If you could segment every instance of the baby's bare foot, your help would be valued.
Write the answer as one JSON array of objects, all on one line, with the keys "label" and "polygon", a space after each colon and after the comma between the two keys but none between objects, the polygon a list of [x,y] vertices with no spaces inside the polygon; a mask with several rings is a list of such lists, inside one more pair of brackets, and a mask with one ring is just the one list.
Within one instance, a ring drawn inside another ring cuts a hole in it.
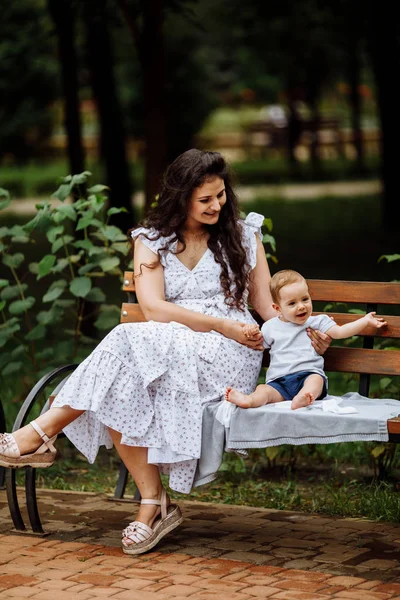
[{"label": "baby's bare foot", "polygon": [[313,394],[309,393],[305,392],[307,393],[303,393],[299,394],[293,398],[291,406],[291,409],[297,409],[299,408],[308,406],[313,403],[314,399],[314,398]]},{"label": "baby's bare foot", "polygon": [[228,387],[225,393],[225,399],[230,402],[240,407],[244,408],[248,408],[250,404],[249,400],[249,396],[233,388]]}]

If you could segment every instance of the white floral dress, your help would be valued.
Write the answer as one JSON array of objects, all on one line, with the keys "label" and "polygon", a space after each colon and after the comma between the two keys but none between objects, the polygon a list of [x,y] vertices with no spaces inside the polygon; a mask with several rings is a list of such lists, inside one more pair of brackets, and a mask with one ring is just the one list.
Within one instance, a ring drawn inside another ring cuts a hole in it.
[{"label": "white floral dress", "polygon": [[[100,445],[113,446],[107,427],[122,433],[122,444],[148,447],[148,462],[159,466],[162,473],[169,473],[169,486],[178,492],[189,493],[192,487],[196,466],[201,450],[202,409],[205,403],[221,400],[229,384],[249,394],[255,387],[261,366],[262,353],[248,348],[215,332],[196,332],[176,322],[164,323],[151,321],[143,323],[127,323],[116,326],[78,367],[58,393],[53,405],[59,407],[67,405],[86,412],[64,429],[65,434],[90,462],[94,462]],[[222,317],[249,323],[255,323],[248,310],[242,312],[226,305],[220,282],[220,266],[215,262],[212,250],[208,249],[194,268],[190,271],[173,252],[164,252],[160,261],[164,269],[166,300],[188,309],[217,317]],[[256,234],[260,235],[263,216],[251,212],[242,223],[243,243],[252,269],[256,263]],[[155,252],[167,243],[165,239],[149,240],[140,234],[152,232],[142,228],[135,231],[145,245]]]}]

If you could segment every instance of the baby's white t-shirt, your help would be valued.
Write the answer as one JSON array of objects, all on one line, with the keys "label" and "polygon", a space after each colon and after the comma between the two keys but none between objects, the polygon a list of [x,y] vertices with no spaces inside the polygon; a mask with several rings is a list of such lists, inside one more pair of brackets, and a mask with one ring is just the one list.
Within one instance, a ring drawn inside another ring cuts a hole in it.
[{"label": "baby's white t-shirt", "polygon": [[264,323],[261,330],[264,340],[264,346],[270,349],[270,365],[267,371],[266,382],[297,372],[306,371],[317,373],[326,378],[324,371],[324,359],[314,349],[306,332],[306,328],[312,328],[325,333],[337,323],[326,315],[309,316],[305,323],[301,325],[283,321],[277,316]]}]

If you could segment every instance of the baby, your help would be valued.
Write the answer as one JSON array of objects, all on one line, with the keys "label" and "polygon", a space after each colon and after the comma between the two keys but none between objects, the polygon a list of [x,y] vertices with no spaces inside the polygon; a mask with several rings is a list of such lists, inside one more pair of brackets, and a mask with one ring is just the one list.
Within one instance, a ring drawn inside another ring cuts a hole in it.
[{"label": "baby", "polygon": [[[343,339],[359,334],[368,324],[380,329],[388,324],[373,311],[353,322],[340,326],[327,315],[311,316],[313,308],[306,280],[297,271],[283,270],[275,274],[271,279],[270,288],[274,308],[279,315],[265,322],[261,330],[264,340],[264,346],[270,349],[270,365],[267,372],[266,384],[258,385],[255,391],[248,395],[230,387],[226,388],[225,399],[243,408],[255,407],[290,399],[292,410],[307,406],[315,400],[324,398],[327,393],[327,378],[324,372],[324,361],[322,356],[318,355],[312,346],[306,330],[311,327],[329,335],[332,339]],[[258,325],[245,325],[245,334],[250,338],[259,331]]]}]

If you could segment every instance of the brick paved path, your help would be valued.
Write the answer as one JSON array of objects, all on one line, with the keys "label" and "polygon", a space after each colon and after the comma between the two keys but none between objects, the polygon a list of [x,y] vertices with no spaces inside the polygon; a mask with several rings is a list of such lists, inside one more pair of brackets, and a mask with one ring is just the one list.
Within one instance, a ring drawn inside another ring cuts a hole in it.
[{"label": "brick paved path", "polygon": [[185,519],[184,524],[161,543],[156,551],[136,558],[124,556],[119,546],[121,530],[131,518],[134,507],[129,503],[115,503],[100,495],[54,491],[39,491],[39,502],[45,528],[49,535],[40,537],[12,532],[4,491],[0,493],[0,598],[32,598],[36,600],[83,600],[91,598],[111,598],[121,600],[157,600],[189,598],[193,600],[247,600],[259,598],[278,600],[385,600],[400,599],[400,525],[370,522],[366,520],[325,518],[293,512],[188,502],[181,503]]}]

